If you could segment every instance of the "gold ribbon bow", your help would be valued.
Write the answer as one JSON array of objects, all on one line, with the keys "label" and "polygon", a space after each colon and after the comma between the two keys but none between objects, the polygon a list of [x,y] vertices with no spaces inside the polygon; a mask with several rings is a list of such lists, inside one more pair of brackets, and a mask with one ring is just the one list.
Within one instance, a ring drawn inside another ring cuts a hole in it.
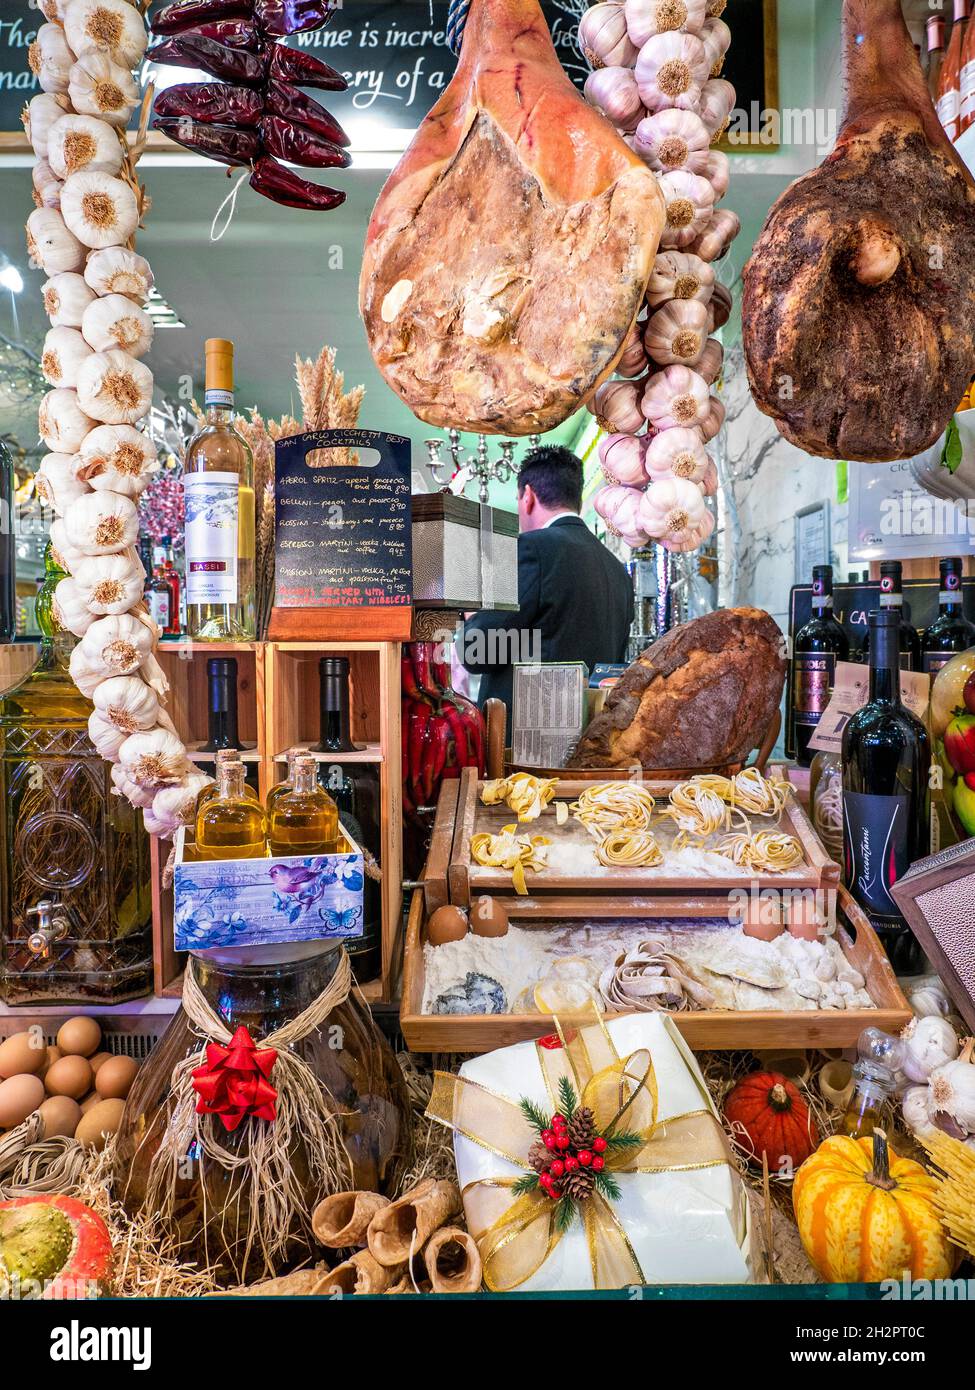
[{"label": "gold ribbon bow", "polygon": [[[620,1149],[606,1148],[605,1169],[614,1175],[693,1171],[731,1163],[723,1131],[711,1111],[704,1108],[658,1121],[658,1090],[651,1054],[644,1048],[621,1059],[602,1020],[571,1029],[554,1020],[561,1046],[536,1045],[536,1052],[549,1095],[551,1114],[559,1111],[559,1079],[568,1077],[582,1106],[592,1109],[596,1130],[603,1135],[626,1131],[638,1135],[642,1143]],[[540,1189],[513,1195],[518,1178],[500,1177],[475,1181],[464,1187],[465,1211],[483,1261],[485,1285],[494,1293],[514,1290],[535,1274],[556,1248],[564,1233],[556,1219],[555,1202]],[[480,1146],[531,1173],[528,1152],[539,1136],[516,1102],[468,1079],[437,1071],[426,1115]],[[646,1282],[640,1264],[612,1204],[596,1189],[578,1207],[587,1240],[594,1289],[608,1289]]]}]

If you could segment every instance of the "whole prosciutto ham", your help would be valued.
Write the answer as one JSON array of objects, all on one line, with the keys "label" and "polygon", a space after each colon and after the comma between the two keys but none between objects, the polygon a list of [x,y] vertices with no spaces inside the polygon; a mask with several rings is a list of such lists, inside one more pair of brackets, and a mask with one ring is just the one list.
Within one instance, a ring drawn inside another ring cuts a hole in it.
[{"label": "whole prosciutto ham", "polygon": [[774,204],[745,271],[742,308],[744,345],[752,395],[786,438],[808,453],[842,460],[891,461],[913,456],[932,444],[944,430],[975,371],[975,186],[937,121],[901,11],[900,0],[844,0],[845,119],[834,151],[819,168],[794,183]]},{"label": "whole prosciutto ham", "polygon": [[520,436],[550,430],[571,415],[613,369],[642,302],[666,214],[655,177],[604,117],[585,102],[561,67],[537,0],[474,0],[468,16],[458,70],[380,194],[368,229],[360,287],[360,305],[374,359],[388,383],[419,418],[437,426]]}]

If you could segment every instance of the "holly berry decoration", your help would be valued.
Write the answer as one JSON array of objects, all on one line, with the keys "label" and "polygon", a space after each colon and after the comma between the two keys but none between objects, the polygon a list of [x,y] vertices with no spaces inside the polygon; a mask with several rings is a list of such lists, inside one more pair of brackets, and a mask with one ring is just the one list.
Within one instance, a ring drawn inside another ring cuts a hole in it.
[{"label": "holly berry decoration", "polygon": [[520,1105],[523,1115],[539,1136],[529,1149],[528,1162],[533,1170],[515,1183],[514,1191],[520,1195],[540,1191],[554,1203],[557,1227],[564,1231],[570,1223],[578,1205],[598,1193],[608,1200],[617,1201],[622,1196],[618,1184],[606,1166],[607,1154],[640,1148],[644,1141],[637,1133],[613,1129],[600,1133],[596,1128],[592,1110],[580,1104],[570,1080],[563,1076],[559,1083],[560,1112],[549,1117],[535,1102],[522,1098]]}]

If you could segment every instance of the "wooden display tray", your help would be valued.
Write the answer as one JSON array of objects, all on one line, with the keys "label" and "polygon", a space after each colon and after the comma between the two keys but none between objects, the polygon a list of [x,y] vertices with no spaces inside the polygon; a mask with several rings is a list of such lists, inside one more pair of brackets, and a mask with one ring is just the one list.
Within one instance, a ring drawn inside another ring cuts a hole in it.
[{"label": "wooden display tray", "polygon": [[[897,1034],[913,1016],[886,955],[867,918],[844,890],[840,887],[837,937],[848,960],[863,976],[876,1008],[855,1010],[759,1011],[681,1011],[670,1015],[689,1046],[695,1050],[799,1048],[835,1049],[854,1046],[864,1028],[872,1026]],[[400,1022],[408,1048],[417,1052],[478,1053],[551,1034],[552,1017],[540,1014],[428,1015],[421,1012],[425,981],[423,942],[427,917],[422,892],[413,895],[408,922]],[[516,924],[538,919],[595,917],[645,919],[650,933],[654,917],[701,917],[714,915],[714,903],[688,900],[678,905],[671,899],[637,905],[632,899],[603,896],[585,901],[579,898],[507,898],[503,900]]]},{"label": "wooden display tray", "polygon": [[[819,842],[807,815],[795,797],[790,795],[778,823],[782,830],[800,840],[806,863],[789,873],[718,876],[685,875],[666,877],[637,868],[596,869],[572,875],[547,870],[527,875],[529,888],[534,895],[569,894],[605,895],[616,894],[656,899],[670,896],[710,899],[712,907],[730,892],[750,889],[755,884],[762,888],[832,892],[838,883],[841,871]],[[453,842],[446,870],[446,900],[465,907],[481,892],[494,895],[511,893],[511,871],[472,864],[470,848],[473,835],[483,831],[495,833],[517,818],[506,805],[484,806],[479,798],[483,785],[474,768],[463,771],[459,785]],[[550,806],[540,819],[518,826],[519,833],[549,835],[552,839],[592,846],[593,840],[575,818],[558,827]],[[555,799],[573,801],[591,784],[590,780],[560,779]],[[649,780],[641,784],[663,804],[676,782]],[[427,893],[437,891],[436,880],[444,871],[440,856],[428,863]],[[777,823],[768,818],[754,818],[756,827],[771,828]],[[716,915],[723,915],[726,909],[719,907]]]}]

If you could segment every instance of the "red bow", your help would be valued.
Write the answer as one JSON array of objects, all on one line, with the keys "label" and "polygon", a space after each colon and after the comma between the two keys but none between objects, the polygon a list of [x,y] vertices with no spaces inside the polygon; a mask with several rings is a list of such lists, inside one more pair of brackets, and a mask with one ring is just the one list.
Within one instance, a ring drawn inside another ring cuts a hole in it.
[{"label": "red bow", "polygon": [[275,1121],[277,1092],[268,1079],[277,1059],[277,1051],[270,1048],[258,1050],[246,1028],[242,1026],[235,1031],[228,1047],[209,1042],[206,1047],[206,1064],[192,1071],[192,1084],[200,1099],[196,1107],[197,1114],[217,1114],[228,1133],[234,1131],[249,1114],[270,1123]]}]

